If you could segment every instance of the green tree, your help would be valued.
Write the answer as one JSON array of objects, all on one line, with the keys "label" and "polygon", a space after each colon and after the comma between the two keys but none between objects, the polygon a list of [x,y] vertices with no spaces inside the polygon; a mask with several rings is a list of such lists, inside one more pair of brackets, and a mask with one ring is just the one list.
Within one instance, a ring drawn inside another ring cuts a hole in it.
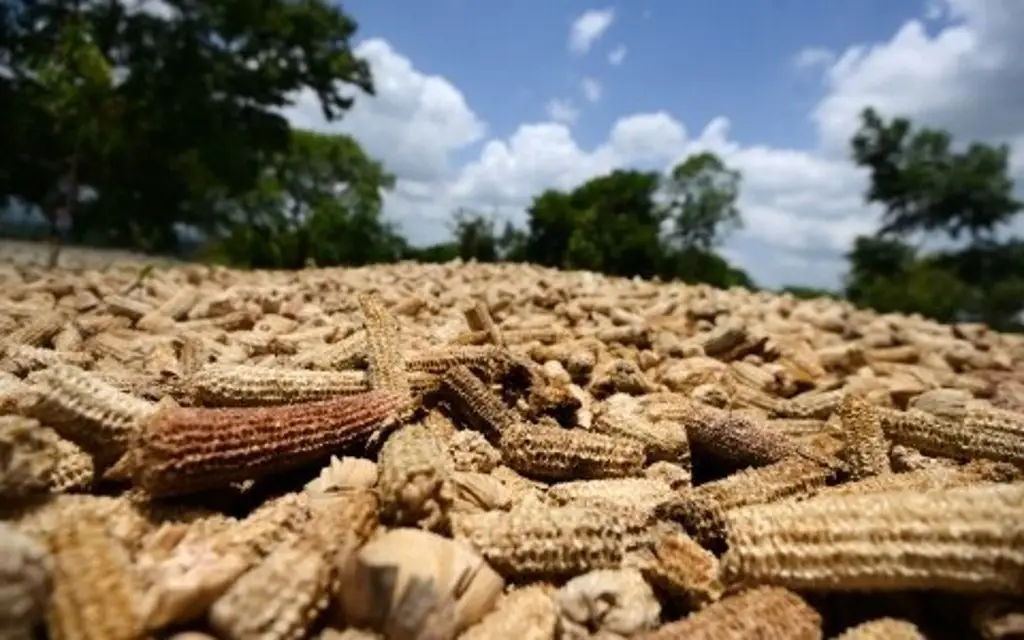
[{"label": "green tree", "polygon": [[873,108],[862,111],[860,128],[850,140],[854,162],[869,170],[870,185],[865,197],[867,201],[881,204],[884,208],[880,234],[893,234],[942,231],[955,239],[965,233],[974,241],[990,238],[998,226],[1008,221],[1024,207],[1023,203],[1013,197],[1013,182],[1009,175],[1009,149],[1007,145],[992,146],[974,142],[964,151],[953,151],[950,133],[942,130],[926,128],[915,129],[907,118],[895,118],[887,122]]},{"label": "green tree", "polygon": [[742,217],[737,205],[742,177],[738,171],[728,168],[718,156],[708,151],[690,156],[674,167],[664,182],[665,192],[669,199],[667,210],[672,224],[671,237],[679,246],[707,251],[718,245],[729,231],[743,227]]},{"label": "green tree", "polygon": [[458,255],[464,260],[475,260],[481,262],[493,262],[499,259],[501,250],[500,239],[496,232],[494,218],[481,213],[472,211],[461,207],[452,214],[452,232],[454,239],[454,243],[458,248]]}]

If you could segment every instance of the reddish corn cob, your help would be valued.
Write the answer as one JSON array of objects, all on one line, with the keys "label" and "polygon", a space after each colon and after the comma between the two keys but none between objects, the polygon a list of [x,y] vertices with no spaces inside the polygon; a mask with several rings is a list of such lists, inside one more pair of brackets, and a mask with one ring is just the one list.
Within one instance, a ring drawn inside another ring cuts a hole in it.
[{"label": "reddish corn cob", "polygon": [[147,426],[135,445],[131,460],[136,481],[155,496],[194,492],[290,469],[325,458],[351,444],[367,437],[390,422],[401,401],[395,394],[384,392],[369,392],[364,394],[331,400],[267,408],[227,409],[172,408],[159,412]]}]

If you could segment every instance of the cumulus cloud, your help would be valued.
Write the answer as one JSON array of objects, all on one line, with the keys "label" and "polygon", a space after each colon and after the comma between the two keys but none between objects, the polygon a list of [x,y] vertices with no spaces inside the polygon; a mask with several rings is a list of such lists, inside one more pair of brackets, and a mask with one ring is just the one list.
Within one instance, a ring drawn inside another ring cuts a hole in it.
[{"label": "cumulus cloud", "polygon": [[[477,207],[522,224],[530,199],[545,188],[571,189],[587,179],[619,167],[668,168],[690,153],[710,149],[744,174],[741,204],[747,227],[729,240],[722,253],[767,286],[795,283],[836,286],[844,267],[842,255],[857,234],[870,233],[877,223],[877,209],[862,204],[866,175],[849,162],[847,144],[862,108],[871,104],[886,115],[907,115],[920,124],[947,128],[960,140],[1008,141],[1014,145],[1017,171],[1024,172],[1024,3],[1014,0],[940,0],[952,23],[938,29],[925,27],[922,19],[910,20],[885,41],[858,45],[836,53],[832,62],[819,61],[825,91],[808,118],[819,139],[811,150],[739,144],[731,136],[727,117],[687,125],[668,111],[622,115],[609,129],[603,143],[583,148],[558,112],[549,110],[547,121],[523,123],[506,138],[486,139],[485,125],[454,86],[442,77],[425,74],[381,39],[364,42],[358,52],[369,58],[379,85],[377,98],[361,100],[339,128],[353,133],[372,154],[382,159],[400,177],[396,191],[387,197],[386,210],[416,242],[435,242],[447,236],[446,217],[455,206]],[[312,99],[305,99],[288,113],[299,125],[324,127]],[[482,141],[479,153],[461,168],[447,162],[452,153]]]},{"label": "cumulus cloud", "polygon": [[794,58],[794,63],[797,68],[802,69],[812,69],[826,67],[834,62],[835,58],[835,54],[831,50],[821,47],[809,47],[799,51]]},{"label": "cumulus cloud", "polygon": [[603,88],[600,82],[594,78],[586,77],[581,80],[580,87],[583,94],[587,101],[594,103],[598,102],[601,98],[603,93]]},{"label": "cumulus cloud", "polygon": [[549,118],[554,122],[571,125],[576,121],[579,115],[579,111],[573,104],[571,100],[563,99],[552,99],[546,106],[546,112]]},{"label": "cumulus cloud", "polygon": [[596,41],[600,39],[615,20],[615,12],[613,8],[599,10],[592,9],[584,12],[573,22],[570,31],[568,46],[571,52],[581,55],[587,53]]},{"label": "cumulus cloud", "polygon": [[624,61],[628,52],[628,48],[624,45],[620,44],[610,51],[608,55],[608,62],[614,66],[620,66]]}]

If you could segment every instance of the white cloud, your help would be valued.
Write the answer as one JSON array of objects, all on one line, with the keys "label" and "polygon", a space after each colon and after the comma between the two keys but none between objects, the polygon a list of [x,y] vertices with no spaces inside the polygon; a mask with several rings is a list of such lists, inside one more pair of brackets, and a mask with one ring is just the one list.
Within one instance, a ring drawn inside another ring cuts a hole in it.
[{"label": "white cloud", "polygon": [[604,34],[614,21],[615,17],[615,12],[613,8],[598,10],[593,9],[585,11],[571,25],[568,46],[570,51],[581,55],[587,53],[595,42]]},{"label": "white cloud", "polygon": [[[378,82],[378,97],[360,100],[342,125],[400,176],[398,189],[386,199],[388,215],[400,221],[413,241],[434,242],[447,236],[446,217],[458,205],[477,207],[523,223],[530,199],[545,188],[571,189],[585,180],[619,167],[667,168],[690,152],[712,150],[744,174],[741,206],[748,224],[726,244],[723,252],[762,284],[836,285],[844,266],[842,257],[853,237],[875,228],[877,209],[862,205],[865,175],[848,161],[847,143],[863,107],[871,104],[887,115],[906,115],[923,125],[947,127],[959,140],[1007,141],[1014,144],[1016,170],[1024,175],[1024,5],[1017,0],[941,0],[955,23],[929,34],[919,21],[908,21],[889,40],[851,47],[823,65],[824,93],[809,118],[820,140],[816,148],[804,150],[742,145],[731,139],[729,119],[722,117],[696,125],[692,135],[677,117],[665,111],[625,115],[612,125],[603,143],[585,149],[550,111],[547,122],[523,122],[509,137],[487,139],[471,161],[460,168],[448,165],[449,155],[483,139],[485,127],[459,91],[443,78],[425,74],[381,40],[367,41],[358,50],[370,58]],[[299,123],[314,126],[319,112],[307,101],[290,112]]]},{"label": "white cloud", "polygon": [[598,102],[601,98],[603,93],[603,88],[600,82],[592,78],[586,77],[581,80],[580,86],[583,94],[587,101],[594,103]]},{"label": "white cloud", "polygon": [[794,59],[794,63],[798,69],[814,69],[828,66],[834,62],[835,58],[835,53],[828,49],[821,47],[808,47],[798,52]]},{"label": "white cloud", "polygon": [[614,66],[620,66],[624,61],[628,52],[627,46],[620,44],[610,51],[608,55],[608,62]]},{"label": "white cloud", "polygon": [[563,99],[552,99],[546,106],[546,111],[549,118],[554,122],[571,125],[575,123],[579,115],[579,111],[573,104],[571,100]]}]

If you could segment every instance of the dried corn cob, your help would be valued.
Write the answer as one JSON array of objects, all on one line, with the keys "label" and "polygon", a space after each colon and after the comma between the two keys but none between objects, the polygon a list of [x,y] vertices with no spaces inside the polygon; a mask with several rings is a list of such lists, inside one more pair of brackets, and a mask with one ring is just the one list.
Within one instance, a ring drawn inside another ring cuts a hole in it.
[{"label": "dried corn cob", "polygon": [[173,327],[175,321],[185,318],[198,301],[200,293],[196,287],[187,285],[178,289],[166,300],[137,320],[136,326],[147,331],[158,331]]},{"label": "dried corn cob", "polygon": [[505,352],[496,346],[472,346],[470,347],[448,347],[437,349],[430,349],[410,352],[406,358],[406,365],[409,371],[427,372],[437,374],[443,374],[453,367],[459,365],[463,365],[488,376],[495,376],[508,367],[507,358]]},{"label": "dried corn cob", "polygon": [[240,407],[251,406],[273,406],[323,400],[339,396],[354,395],[366,392],[369,386],[365,373],[361,371],[314,371],[294,370],[248,365],[225,365],[215,364],[204,367],[188,380],[189,387],[198,401],[210,406]]},{"label": "dried corn cob", "polygon": [[905,412],[878,409],[885,434],[895,443],[913,447],[925,454],[961,459],[982,458],[1011,463],[1024,468],[1024,421],[1020,413],[992,410],[970,412],[961,422],[939,418],[919,410],[912,409]]},{"label": "dried corn cob", "polygon": [[0,596],[0,638],[12,640],[31,638],[34,630],[42,622],[49,605],[52,588],[52,561],[46,550],[34,540],[5,523],[0,522]]},{"label": "dried corn cob", "polygon": [[[488,442],[483,435],[474,431],[464,430],[453,433],[448,442],[448,451],[452,458],[455,471],[489,473],[501,463],[501,453]],[[443,437],[437,430],[425,425],[429,429],[439,438]]]},{"label": "dried corn cob", "polygon": [[56,437],[51,431],[43,429],[37,421],[19,416],[0,416],[0,497],[7,499],[16,499],[46,492],[51,486],[57,462]]},{"label": "dried corn cob", "polygon": [[594,430],[609,435],[634,439],[643,443],[648,460],[663,460],[676,462],[688,460],[689,455],[689,443],[686,429],[675,423],[665,422],[656,423],[648,420],[643,414],[643,409],[635,398],[626,394],[615,394],[604,401],[594,423]]},{"label": "dried corn cob", "polygon": [[412,410],[411,390],[399,337],[400,329],[397,319],[386,309],[380,297],[374,294],[359,295],[359,303],[364,317],[366,333],[367,355],[371,388],[389,391],[401,398],[407,404],[402,413]]},{"label": "dried corn cob", "polygon": [[440,440],[425,425],[411,424],[401,428],[390,435],[381,450],[378,459],[379,480],[378,490],[381,497],[382,517],[391,524],[398,525],[420,526],[429,530],[442,530],[447,528],[449,512],[455,497],[451,477],[454,464]]},{"label": "dried corn cob", "polygon": [[82,491],[87,491],[91,489],[95,480],[95,465],[92,457],[87,452],[77,445],[53,433],[55,444],[56,464],[52,474],[49,489],[54,492],[59,493]]},{"label": "dried corn cob", "polygon": [[986,598],[976,603],[972,609],[971,619],[972,625],[984,640],[1018,640],[1024,636],[1024,601],[1017,599],[993,598]]},{"label": "dried corn cob", "polygon": [[58,334],[65,325],[66,319],[62,313],[57,311],[46,311],[41,314],[33,316],[28,322],[3,338],[2,343],[8,345],[22,345],[34,347],[40,347],[46,345],[52,338]]},{"label": "dried corn cob", "polygon": [[465,316],[468,324],[471,331],[478,331],[486,333],[491,344],[498,346],[504,346],[504,339],[501,331],[494,321],[487,306],[481,301],[476,301],[473,306],[465,311]]},{"label": "dried corn cob", "polygon": [[838,496],[852,494],[884,493],[895,491],[926,491],[1000,482],[1013,482],[1019,478],[1016,468],[1006,463],[996,463],[985,460],[979,460],[962,466],[934,466],[924,469],[902,473],[869,477],[862,480],[835,485],[821,490],[818,495],[827,496]]},{"label": "dried corn cob", "polygon": [[145,636],[141,618],[138,613],[137,590],[126,551],[105,531],[102,523],[94,517],[82,517],[77,519],[64,521],[56,529],[50,540],[54,559],[54,587],[47,625],[50,637],[59,640],[79,639],[86,640],[137,640]]},{"label": "dried corn cob", "polygon": [[507,512],[491,512],[452,516],[452,528],[456,538],[467,542],[480,552],[490,565],[507,578],[555,578],[581,574],[593,569],[616,568],[622,560],[628,543],[625,522],[617,515],[590,508],[564,507],[548,509],[529,508]]},{"label": "dried corn cob", "polygon": [[615,508],[628,507],[653,514],[655,508],[673,494],[671,487],[666,482],[644,478],[613,478],[609,479],[572,481],[556,484],[550,488],[547,495],[556,503],[562,505],[573,504],[579,506],[607,506]]},{"label": "dried corn cob", "polygon": [[615,570],[598,570],[573,578],[560,589],[556,597],[561,613],[559,629],[563,637],[587,637],[591,635],[621,637],[626,637],[652,629],[658,625],[662,609],[651,588],[637,569],[628,568]]},{"label": "dried corn cob", "polygon": [[717,558],[684,533],[668,532],[657,538],[654,549],[654,557],[652,562],[643,567],[644,576],[655,586],[671,595],[680,599],[689,608],[693,610],[702,608],[721,598],[725,590],[719,578],[719,564]]},{"label": "dried corn cob", "polygon": [[366,359],[366,331],[361,329],[354,332],[337,342],[325,345],[317,345],[315,349],[301,350],[291,359],[291,365],[295,367],[329,370],[334,370],[363,365]]},{"label": "dried corn cob", "polygon": [[383,428],[392,421],[401,400],[386,392],[369,392],[364,394],[331,400],[267,408],[213,409],[172,408],[158,412],[145,428],[134,448],[130,463],[136,481],[156,496],[194,492],[293,468],[327,457]]},{"label": "dried corn cob", "polygon": [[678,496],[660,505],[658,511],[662,516],[679,521],[690,535],[706,547],[716,549],[723,547],[725,533],[725,515],[729,510],[749,505],[770,503],[785,498],[793,498],[809,496],[824,486],[834,476],[834,472],[810,460],[797,456],[792,456],[772,465],[738,472],[723,479],[707,483],[692,489],[685,490]]},{"label": "dried corn cob", "polygon": [[489,389],[486,384],[464,365],[457,365],[450,368],[442,377],[444,388],[463,412],[474,428],[491,437],[499,436],[519,420],[515,413],[503,404],[500,398]]},{"label": "dried corn cob", "polygon": [[558,620],[558,607],[554,600],[554,590],[547,585],[537,584],[518,588],[502,598],[493,611],[477,624],[470,628],[458,640],[490,640],[496,638],[513,638],[519,640],[555,640]]},{"label": "dried corn cob", "polygon": [[915,625],[909,621],[891,618],[881,618],[860,624],[841,633],[833,640],[928,640]]},{"label": "dried corn cob", "polygon": [[769,431],[761,425],[737,412],[714,412],[710,410],[702,410],[686,422],[686,436],[695,455],[699,452],[728,462],[739,469],[749,466],[761,466],[777,462],[796,452],[797,448],[790,438],[781,433]]},{"label": "dried corn cob", "polygon": [[633,440],[612,437],[577,429],[573,430],[538,425],[534,426],[514,425],[503,432],[500,441],[500,447],[505,464],[522,474],[533,477],[552,480],[609,478],[637,475],[642,467],[645,457],[642,445]]},{"label": "dried corn cob", "polygon": [[1021,525],[1024,508],[1024,483],[948,489],[924,492],[894,492],[752,506],[726,513],[729,549],[723,560],[723,573],[730,582],[742,584],[770,584],[816,590],[858,590],[941,589],[960,592],[1017,593],[1024,591],[1024,529]]},{"label": "dried corn cob", "polygon": [[102,381],[97,376],[70,365],[58,365],[36,373],[28,378],[40,395],[39,401],[29,409],[31,415],[53,428],[63,437],[79,445],[103,463],[115,460],[123,454],[128,444],[138,433],[140,424],[151,416],[155,410],[152,404],[121,392]]},{"label": "dried corn cob", "polygon": [[864,400],[851,394],[845,396],[837,411],[842,422],[842,437],[846,444],[844,453],[850,475],[855,479],[890,473],[889,454],[889,446],[882,429],[881,421],[875,409]]},{"label": "dried corn cob", "polygon": [[335,569],[319,545],[299,541],[277,549],[258,565],[242,576],[213,605],[210,612],[210,620],[213,627],[222,637],[234,640],[250,639],[273,640],[297,640],[303,637],[330,602],[330,591]]},{"label": "dried corn cob", "polygon": [[682,620],[664,625],[656,631],[635,636],[638,640],[670,640],[685,638],[689,640],[748,640],[756,638],[775,638],[791,640],[820,640],[823,636],[821,616],[797,594],[787,590],[773,587],[760,587],[723,599]]}]

